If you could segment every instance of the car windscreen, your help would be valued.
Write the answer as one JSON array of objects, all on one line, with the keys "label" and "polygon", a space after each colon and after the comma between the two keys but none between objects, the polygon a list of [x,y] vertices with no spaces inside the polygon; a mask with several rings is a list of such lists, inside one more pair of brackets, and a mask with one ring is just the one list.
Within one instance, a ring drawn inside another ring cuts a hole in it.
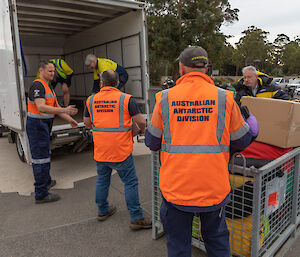
[{"label": "car windscreen", "polygon": [[300,84],[300,78],[297,78],[293,80],[292,83],[293,84]]}]

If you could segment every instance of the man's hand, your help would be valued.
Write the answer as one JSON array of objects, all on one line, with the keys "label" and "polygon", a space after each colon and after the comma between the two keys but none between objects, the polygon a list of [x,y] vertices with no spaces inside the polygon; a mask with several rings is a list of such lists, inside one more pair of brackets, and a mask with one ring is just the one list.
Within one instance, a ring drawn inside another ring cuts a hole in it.
[{"label": "man's hand", "polygon": [[143,134],[145,132],[146,122],[146,121],[141,113],[139,113],[132,117],[133,121],[134,122],[135,122],[139,129],[139,133]]},{"label": "man's hand", "polygon": [[73,128],[77,128],[78,126],[78,122],[72,118],[71,118],[69,122],[72,127]]},{"label": "man's hand", "polygon": [[92,129],[92,123],[90,117],[83,117],[85,126]]},{"label": "man's hand", "polygon": [[72,116],[76,115],[78,113],[78,109],[74,107],[76,106],[74,105],[70,105],[65,108],[64,109],[65,113],[66,113]]}]

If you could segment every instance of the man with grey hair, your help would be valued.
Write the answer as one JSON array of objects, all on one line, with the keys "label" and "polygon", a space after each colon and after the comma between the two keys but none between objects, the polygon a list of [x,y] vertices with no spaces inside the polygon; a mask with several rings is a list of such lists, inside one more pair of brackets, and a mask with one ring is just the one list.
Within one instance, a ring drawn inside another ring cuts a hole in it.
[{"label": "man with grey hair", "polygon": [[247,66],[242,69],[243,76],[234,86],[236,90],[235,101],[241,106],[241,101],[243,96],[262,97],[266,98],[270,98],[286,100],[290,100],[290,96],[286,93],[280,89],[280,87],[272,83],[272,78],[267,75],[256,70],[255,66]]},{"label": "man with grey hair", "polygon": [[109,59],[103,58],[98,58],[93,54],[89,54],[86,56],[85,63],[85,67],[86,65],[89,69],[93,69],[94,73],[94,81],[92,93],[96,93],[100,91],[100,76],[103,72],[108,70],[112,70],[117,72],[119,77],[119,84],[118,89],[123,89],[128,79],[128,74],[124,67]]}]

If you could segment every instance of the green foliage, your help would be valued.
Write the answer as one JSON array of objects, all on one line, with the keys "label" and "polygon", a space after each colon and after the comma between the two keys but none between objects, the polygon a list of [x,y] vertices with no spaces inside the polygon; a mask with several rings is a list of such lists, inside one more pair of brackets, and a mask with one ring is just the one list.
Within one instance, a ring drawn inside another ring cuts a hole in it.
[{"label": "green foliage", "polygon": [[265,69],[265,63],[269,56],[269,52],[272,46],[267,42],[267,36],[268,32],[266,32],[254,26],[250,26],[248,29],[242,32],[243,36],[241,37],[239,41],[236,45],[236,50],[234,54],[234,63],[239,67],[250,65],[254,65],[261,69]]},{"label": "green foliage", "polygon": [[295,75],[300,74],[300,43],[297,39],[294,41],[292,41],[283,46],[282,55],[283,69],[284,73],[288,75]]},{"label": "green foliage", "polygon": [[150,67],[150,75],[152,84],[157,84],[162,75],[173,75],[174,78],[178,73],[178,66],[176,60],[182,50],[189,45],[198,45],[204,47],[208,52],[210,60],[214,63],[216,68],[222,69],[224,61],[220,56],[225,56],[229,60],[228,52],[230,49],[225,44],[226,38],[220,31],[220,26],[225,22],[232,22],[237,20],[238,9],[231,9],[228,0],[215,0],[211,1],[205,0],[148,0],[147,14],[149,45]]},{"label": "green foliage", "polygon": [[286,34],[279,34],[272,44],[267,39],[268,32],[254,26],[250,26],[246,30],[242,32],[242,36],[235,47],[227,43],[228,36],[223,35],[220,31],[221,25],[225,23],[231,23],[238,20],[238,9],[232,9],[228,0],[147,0],[147,21],[148,25],[150,72],[151,84],[157,86],[160,84],[161,76],[172,76],[175,80],[178,76],[178,61],[176,60],[183,49],[189,45],[198,45],[204,47],[207,51],[214,70],[215,69],[219,70],[221,75],[240,75],[241,68],[248,65],[253,65],[265,73],[275,76],[282,76],[287,75],[300,74],[300,37],[295,38],[292,42]]},{"label": "green foliage", "polygon": [[275,39],[273,43],[269,61],[272,65],[273,69],[271,72],[273,74],[278,75],[282,75],[282,68],[283,64],[282,60],[283,50],[286,44],[288,44],[290,41],[289,37],[287,35],[283,34],[278,34],[276,39]]}]

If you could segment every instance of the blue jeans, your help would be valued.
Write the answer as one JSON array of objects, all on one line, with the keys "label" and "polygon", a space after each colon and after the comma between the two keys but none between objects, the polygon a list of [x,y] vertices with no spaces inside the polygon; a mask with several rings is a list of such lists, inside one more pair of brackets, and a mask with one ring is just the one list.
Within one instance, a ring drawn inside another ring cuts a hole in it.
[{"label": "blue jeans", "polygon": [[131,221],[135,221],[143,219],[143,213],[140,205],[138,191],[138,180],[136,175],[136,171],[133,158],[131,154],[127,159],[121,162],[97,162],[96,160],[98,177],[96,183],[96,203],[98,206],[98,215],[106,215],[109,211],[109,204],[107,199],[108,197],[111,178],[112,169],[117,170],[119,176],[124,184],[126,204],[130,214]]}]

